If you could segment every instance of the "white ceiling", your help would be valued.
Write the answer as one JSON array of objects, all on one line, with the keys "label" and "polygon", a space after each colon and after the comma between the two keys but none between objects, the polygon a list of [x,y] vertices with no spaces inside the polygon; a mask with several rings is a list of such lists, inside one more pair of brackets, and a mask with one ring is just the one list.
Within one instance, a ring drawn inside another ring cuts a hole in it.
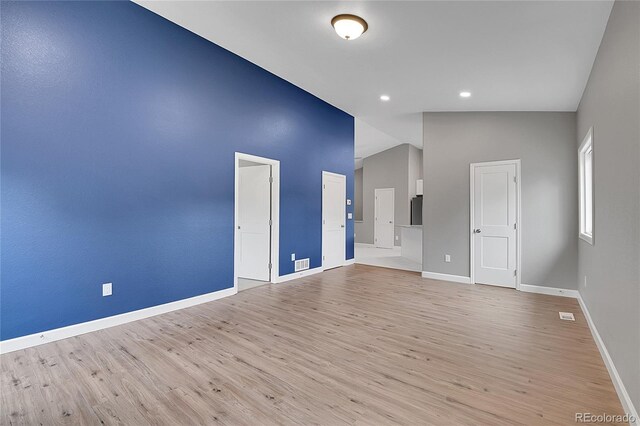
[{"label": "white ceiling", "polygon": [[365,121],[356,117],[355,124],[355,137],[356,141],[366,141],[366,143],[356,144],[355,151],[356,162],[355,160],[356,169],[362,165],[362,159],[402,143],[399,140],[365,122]]},{"label": "white ceiling", "polygon": [[[575,111],[587,81],[613,2],[606,1],[296,1],[135,1],[147,8],[264,68],[360,119],[391,138],[385,143],[358,138],[355,149],[370,153],[374,147],[408,142],[420,147],[422,143],[422,111]],[[330,24],[331,17],[341,13],[355,13],[369,22],[369,30],[357,40],[347,41],[338,38]],[[462,90],[472,91],[472,98],[462,99],[457,94]],[[392,100],[386,103],[379,100],[380,94],[388,94]]]}]

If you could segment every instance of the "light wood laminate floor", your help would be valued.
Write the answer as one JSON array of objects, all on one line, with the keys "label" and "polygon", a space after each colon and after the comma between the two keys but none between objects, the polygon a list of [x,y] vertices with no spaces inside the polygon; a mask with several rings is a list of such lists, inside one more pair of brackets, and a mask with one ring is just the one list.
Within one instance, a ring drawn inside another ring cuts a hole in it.
[{"label": "light wood laminate floor", "polygon": [[[286,283],[258,287],[221,300],[1,356],[1,424],[215,424],[454,424],[573,424],[575,412],[622,414],[622,408],[578,304],[574,299],[525,293],[496,287],[464,285],[423,279],[414,273],[355,264]],[[558,311],[575,312],[576,322],[560,321]]]}]

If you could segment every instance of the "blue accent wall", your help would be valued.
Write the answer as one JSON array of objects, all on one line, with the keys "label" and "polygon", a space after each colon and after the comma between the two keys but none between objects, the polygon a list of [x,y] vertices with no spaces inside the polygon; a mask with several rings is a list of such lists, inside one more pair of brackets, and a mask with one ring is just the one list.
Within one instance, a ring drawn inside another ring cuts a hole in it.
[{"label": "blue accent wall", "polygon": [[[281,196],[280,275],[294,272],[290,254],[311,259],[311,268],[321,266],[321,183],[323,170],[347,175],[347,197],[353,199],[354,118],[280,78],[133,3],[125,2],[2,2],[1,103],[1,340],[118,314],[233,287],[234,151],[281,160]],[[347,224],[347,258],[353,258],[353,220]],[[113,297],[101,297],[101,283],[114,282]]]}]

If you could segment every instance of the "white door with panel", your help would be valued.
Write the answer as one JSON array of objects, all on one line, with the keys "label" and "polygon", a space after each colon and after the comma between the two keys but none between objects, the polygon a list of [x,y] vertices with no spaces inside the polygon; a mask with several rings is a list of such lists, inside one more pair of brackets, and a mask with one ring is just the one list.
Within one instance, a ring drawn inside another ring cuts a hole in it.
[{"label": "white door with panel", "polygon": [[323,172],[322,211],[322,244],[323,268],[328,269],[343,266],[346,258],[346,176],[327,172]]},{"label": "white door with panel", "polygon": [[239,168],[238,201],[238,222],[237,227],[239,234],[239,260],[238,277],[256,280],[270,281],[271,213],[271,165],[254,165]]},{"label": "white door with panel", "polygon": [[472,164],[473,181],[472,232],[474,280],[477,283],[516,288],[517,253],[517,230],[518,206],[517,167],[515,163],[497,164]]},{"label": "white door with panel", "polygon": [[394,200],[395,196],[395,188],[385,188],[383,189],[375,189],[374,193],[375,197],[374,202],[374,246],[381,248],[394,248],[394,243],[395,225],[394,210],[395,204]]}]

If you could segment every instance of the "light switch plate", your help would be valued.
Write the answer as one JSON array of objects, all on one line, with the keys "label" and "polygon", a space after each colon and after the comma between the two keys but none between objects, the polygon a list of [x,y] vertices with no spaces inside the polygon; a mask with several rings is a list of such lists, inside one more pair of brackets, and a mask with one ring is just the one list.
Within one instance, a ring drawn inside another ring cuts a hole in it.
[{"label": "light switch plate", "polygon": [[445,257],[445,261],[446,263],[450,263],[451,261],[451,256],[448,254],[446,254]]},{"label": "light switch plate", "polygon": [[106,283],[102,284],[102,293],[103,297],[106,296],[111,296],[112,294],[112,283]]},{"label": "light switch plate", "polygon": [[295,255],[295,253],[292,253],[291,256],[291,261],[295,261],[296,260]]},{"label": "light switch plate", "polygon": [[351,199],[347,199],[347,201],[346,199],[347,205],[351,205],[352,204]]}]

